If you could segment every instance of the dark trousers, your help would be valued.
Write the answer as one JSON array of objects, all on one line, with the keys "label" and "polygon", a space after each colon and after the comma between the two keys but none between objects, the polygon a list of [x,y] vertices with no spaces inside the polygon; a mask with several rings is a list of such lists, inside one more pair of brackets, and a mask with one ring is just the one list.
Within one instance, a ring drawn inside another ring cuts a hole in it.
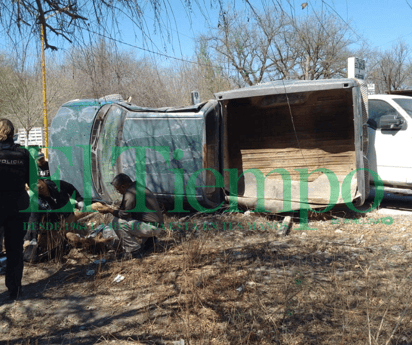
[{"label": "dark trousers", "polygon": [[27,192],[0,192],[0,226],[4,226],[4,235],[7,260],[5,282],[9,291],[15,291],[21,287],[21,283],[23,270],[23,240],[25,233],[25,223],[27,224],[30,216],[30,212],[19,212],[29,207],[29,198]]}]

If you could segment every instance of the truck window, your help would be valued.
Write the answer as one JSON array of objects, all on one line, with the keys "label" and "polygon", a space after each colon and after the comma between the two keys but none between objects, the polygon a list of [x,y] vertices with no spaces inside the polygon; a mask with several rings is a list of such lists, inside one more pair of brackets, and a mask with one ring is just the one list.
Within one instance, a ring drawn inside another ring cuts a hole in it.
[{"label": "truck window", "polygon": [[402,107],[408,114],[408,115],[412,117],[412,98],[410,99],[400,98],[397,98],[393,99],[396,103]]},{"label": "truck window", "polygon": [[368,101],[369,113],[369,118],[376,120],[385,115],[397,115],[398,113],[394,107],[393,107],[388,103],[384,101],[380,100],[370,100]]}]

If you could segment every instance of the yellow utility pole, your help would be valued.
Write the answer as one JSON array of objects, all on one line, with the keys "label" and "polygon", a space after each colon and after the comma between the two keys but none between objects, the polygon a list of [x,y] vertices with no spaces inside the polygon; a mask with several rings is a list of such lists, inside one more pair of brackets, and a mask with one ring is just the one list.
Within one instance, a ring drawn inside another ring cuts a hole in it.
[{"label": "yellow utility pole", "polygon": [[56,11],[52,14],[44,18],[44,26],[41,22],[40,24],[41,30],[41,38],[42,60],[42,72],[43,94],[43,98],[44,120],[44,127],[45,145],[46,149],[45,150],[45,158],[48,159],[48,128],[47,109],[46,86],[46,75],[45,64],[44,33],[45,21],[51,17],[52,17],[58,14],[59,12],[64,11],[70,8],[70,6],[67,6],[66,8],[60,9]]},{"label": "yellow utility pole", "polygon": [[[45,146],[48,147],[48,127],[47,108],[46,87],[46,76],[45,63],[44,42],[44,27],[41,23],[40,25],[41,29],[41,38],[42,60],[42,73],[43,95],[43,99],[44,121],[44,130],[45,142]],[[45,156],[47,160],[48,158],[48,151],[46,147],[45,152]]]}]

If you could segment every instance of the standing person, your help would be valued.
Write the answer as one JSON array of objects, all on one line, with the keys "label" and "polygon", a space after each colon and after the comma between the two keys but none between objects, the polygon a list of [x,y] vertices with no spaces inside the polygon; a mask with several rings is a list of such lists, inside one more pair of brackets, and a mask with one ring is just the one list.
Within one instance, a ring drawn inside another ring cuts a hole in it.
[{"label": "standing person", "polygon": [[[121,173],[116,176],[111,183],[118,192],[123,195],[122,201],[118,210],[113,209],[106,205],[99,203],[93,204],[92,208],[102,213],[111,213],[115,217],[112,223],[113,230],[115,231],[125,252],[125,257],[130,258],[132,252],[140,249],[140,245],[132,237],[138,237],[142,239],[143,249],[148,249],[157,241],[156,236],[159,235],[164,227],[164,219],[157,200],[153,193],[149,189],[139,185],[131,180],[128,175]],[[132,210],[136,207],[136,197],[137,193],[145,195],[145,200],[146,208],[155,212],[126,212]]]},{"label": "standing person", "polygon": [[38,157],[38,173],[39,177],[49,177],[50,175],[49,166],[48,162],[45,159],[45,157],[43,153],[40,153]]},{"label": "standing person", "polygon": [[4,226],[5,247],[7,259],[5,281],[11,299],[16,299],[21,292],[21,283],[23,271],[23,240],[25,233],[23,224],[29,220],[30,212],[19,212],[29,207],[29,196],[25,189],[25,184],[29,184],[29,163],[30,157],[29,152],[25,149],[21,148],[13,142],[14,128],[12,122],[6,119],[0,119],[0,226]]}]

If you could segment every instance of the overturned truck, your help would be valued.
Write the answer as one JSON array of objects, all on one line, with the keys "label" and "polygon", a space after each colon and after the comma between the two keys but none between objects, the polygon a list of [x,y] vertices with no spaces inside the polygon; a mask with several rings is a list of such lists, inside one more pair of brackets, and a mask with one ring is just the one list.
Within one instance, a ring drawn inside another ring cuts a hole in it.
[{"label": "overturned truck", "polygon": [[50,169],[52,173],[59,171],[55,176],[71,183],[84,194],[96,200],[115,202],[119,197],[110,183],[114,176],[122,172],[144,184],[163,202],[169,204],[172,211],[183,211],[186,204],[205,212],[216,210],[226,201],[232,210],[243,207],[263,212],[282,212],[306,208],[323,208],[332,204],[354,202],[361,206],[368,194],[368,174],[362,169],[368,167],[366,156],[368,142],[366,125],[367,113],[366,86],[354,78],[316,81],[278,81],[235,90],[217,93],[214,100],[183,108],[142,108],[118,98],[104,98],[96,100],[75,100],[62,105],[52,122],[50,140]]}]

